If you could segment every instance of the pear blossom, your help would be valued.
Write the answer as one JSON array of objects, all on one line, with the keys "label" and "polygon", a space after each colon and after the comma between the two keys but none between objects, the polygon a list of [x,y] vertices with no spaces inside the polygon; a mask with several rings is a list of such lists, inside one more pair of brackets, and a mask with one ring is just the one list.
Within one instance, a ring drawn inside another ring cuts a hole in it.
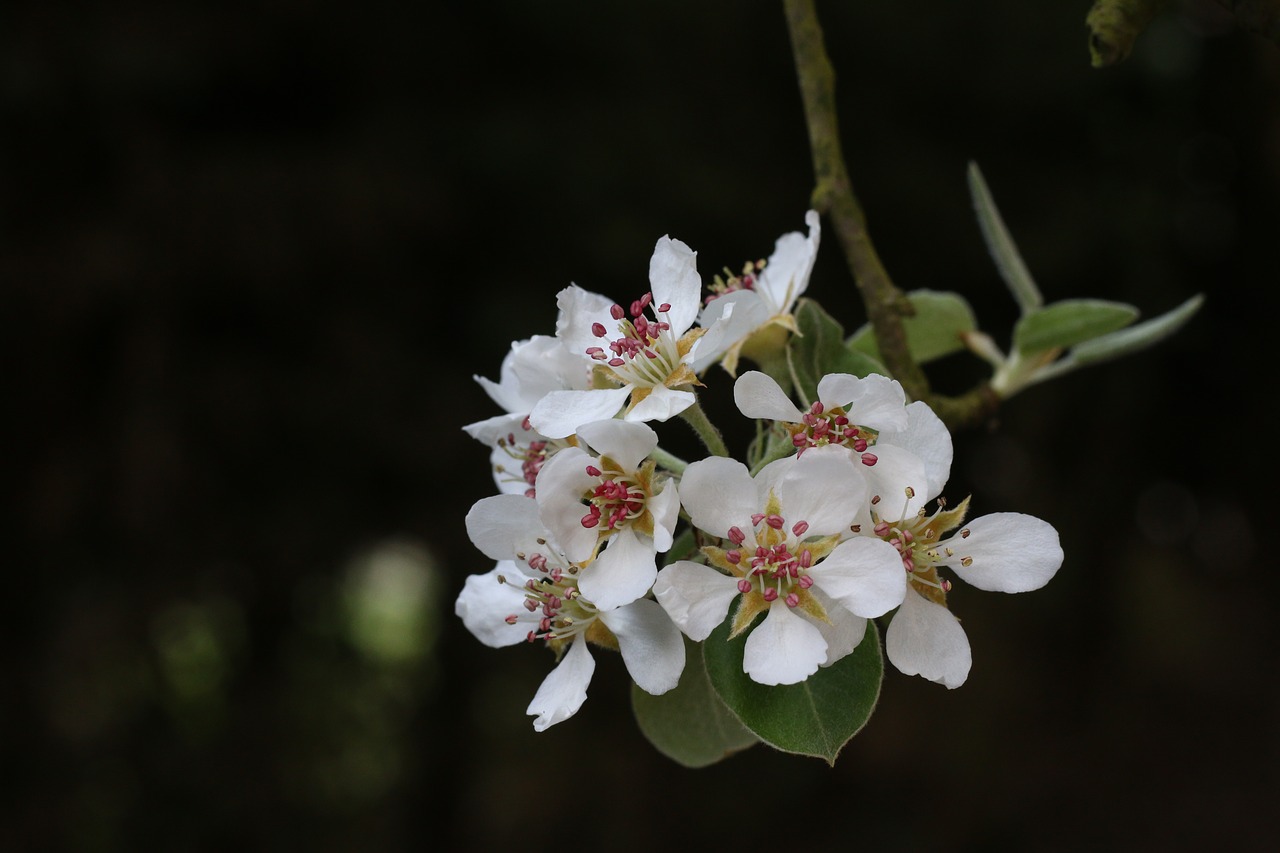
[{"label": "pear blossom", "polygon": [[[923,495],[939,480],[945,482],[952,456],[950,432],[925,403],[917,402],[908,405],[903,387],[897,381],[875,373],[861,378],[851,374],[835,373],[824,375],[817,384],[818,400],[802,411],[772,377],[760,371],[746,371],[735,381],[734,400],[744,416],[783,423],[799,456],[822,446],[841,446],[856,459],[872,496],[900,496],[909,488]],[[912,511],[923,505],[923,500],[908,507]]]},{"label": "pear blossom", "polygon": [[609,610],[647,595],[657,575],[656,554],[670,549],[679,511],[679,496],[674,482],[657,474],[655,463],[647,458],[658,445],[658,436],[647,424],[614,419],[583,424],[576,433],[580,445],[566,448],[549,461],[541,471],[536,499],[542,521],[562,545],[567,558],[578,563],[596,557],[580,579],[581,592],[603,610]]},{"label": "pear blossom", "polygon": [[[907,589],[898,552],[888,543],[867,536],[841,541],[867,492],[848,452],[832,447],[771,462],[753,478],[746,466],[736,460],[716,456],[689,464],[681,480],[681,498],[694,526],[724,542],[701,549],[711,565],[680,560],[659,571],[653,594],[682,631],[695,641],[703,640],[724,620],[735,598],[739,603],[732,622],[732,637],[751,629],[745,645],[743,670],[756,682],[769,685],[798,683],[852,651],[862,637],[867,620],[899,606]],[[752,624],[762,612],[765,619],[752,630]]]},{"label": "pear blossom", "polygon": [[581,424],[611,418],[620,413],[624,419],[634,421],[666,421],[694,404],[696,395],[686,387],[699,384],[691,365],[696,345],[706,329],[693,327],[700,307],[701,280],[696,268],[696,254],[685,243],[664,236],[657,242],[649,265],[650,290],[625,308],[603,296],[572,285],[558,294],[557,336],[571,352],[581,357],[614,386],[551,391],[536,404],[529,417],[533,427],[551,438],[562,438],[573,434]]},{"label": "pear blossom", "polygon": [[644,598],[605,612],[581,593],[578,582],[589,565],[569,560],[540,521],[535,500],[518,495],[502,494],[477,501],[465,519],[473,544],[498,563],[489,572],[469,577],[455,603],[455,612],[478,640],[495,649],[540,640],[554,652],[557,664],[541,685],[527,709],[538,732],[573,716],[585,701],[596,664],[588,646],[593,644],[619,651],[634,682],[648,693],[661,694],[677,686],[686,654],[679,630],[656,602]]},{"label": "pear blossom", "polygon": [[570,443],[563,439],[552,439],[536,431],[529,422],[528,417],[534,406],[551,391],[590,388],[590,371],[553,336],[534,336],[526,340],[514,342],[502,362],[498,383],[478,375],[473,377],[506,413],[467,425],[463,429],[474,438],[491,448],[491,464],[496,485],[502,493],[534,495],[537,476],[543,462]]},{"label": "pear blossom", "polygon": [[943,566],[969,584],[983,590],[1013,593],[1033,590],[1044,586],[1058,570],[1064,558],[1057,532],[1049,523],[1029,515],[1013,512],[992,513],[964,524],[969,498],[953,509],[946,509],[943,501],[931,516],[922,509],[913,515],[902,514],[896,521],[876,516],[874,528],[861,532],[891,544],[899,553],[909,581],[907,595],[886,630],[885,646],[888,659],[904,674],[920,676],[953,689],[964,683],[971,668],[971,650],[966,633],[948,607],[946,598],[952,584],[937,571]]},{"label": "pear blossom", "polygon": [[786,334],[798,332],[792,310],[798,297],[807,289],[814,266],[820,238],[820,220],[816,211],[809,210],[804,218],[810,232],[806,236],[796,231],[785,234],[776,241],[774,251],[766,261],[746,265],[741,274],[714,283],[699,318],[701,327],[711,328],[724,321],[716,346],[708,346],[709,340],[701,345],[693,368],[700,374],[717,360],[730,375],[735,375],[740,356],[777,348]]}]

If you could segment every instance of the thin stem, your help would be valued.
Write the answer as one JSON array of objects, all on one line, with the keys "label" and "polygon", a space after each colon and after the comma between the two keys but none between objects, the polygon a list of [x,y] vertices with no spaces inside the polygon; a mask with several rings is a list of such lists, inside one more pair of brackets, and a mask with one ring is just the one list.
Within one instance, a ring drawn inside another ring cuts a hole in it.
[{"label": "thin stem", "polygon": [[868,233],[864,213],[854,193],[843,156],[835,104],[835,75],[825,47],[813,0],[783,0],[807,123],[816,181],[812,202],[816,210],[829,216],[862,297],[885,365],[913,398],[922,400],[929,392],[928,381],[908,350],[902,318],[912,312],[909,304],[887,274]]},{"label": "thin stem", "polygon": [[949,427],[974,426],[987,422],[998,406],[999,398],[984,382],[957,399],[932,394],[927,377],[908,349],[903,319],[914,311],[904,294],[894,285],[878,256],[866,227],[865,215],[852,189],[840,142],[835,101],[835,75],[825,48],[813,0],[783,0],[807,123],[815,174],[812,205],[830,220],[864,304],[882,360],[892,377],[898,380],[911,398],[926,401]]},{"label": "thin stem", "polygon": [[699,403],[695,401],[693,405],[681,412],[680,417],[686,421],[699,436],[707,450],[714,455],[725,457],[731,456],[719,431],[710,421]]},{"label": "thin stem", "polygon": [[659,446],[649,453],[649,458],[656,462],[660,467],[676,475],[682,474],[688,465],[686,461],[664,450]]}]

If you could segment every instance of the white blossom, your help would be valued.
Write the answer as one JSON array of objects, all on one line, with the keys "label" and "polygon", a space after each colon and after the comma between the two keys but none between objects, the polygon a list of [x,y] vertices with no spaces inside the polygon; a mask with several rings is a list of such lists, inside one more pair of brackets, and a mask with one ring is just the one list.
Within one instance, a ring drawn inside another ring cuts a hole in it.
[{"label": "white blossom", "polygon": [[677,686],[686,656],[679,630],[657,603],[645,598],[605,612],[580,593],[578,582],[585,567],[568,559],[539,519],[535,501],[527,497],[503,494],[480,500],[465,519],[472,542],[486,555],[499,562],[490,572],[468,578],[456,602],[454,611],[478,640],[494,648],[541,640],[554,651],[558,663],[539,688],[526,713],[535,716],[534,730],[541,731],[574,715],[585,700],[595,666],[588,643],[618,650],[634,682],[648,693],[660,694]]},{"label": "white blossom", "polygon": [[[731,635],[751,629],[745,645],[744,670],[756,682],[769,685],[798,683],[853,650],[862,636],[866,621],[900,605],[905,591],[905,578],[897,552],[886,543],[868,537],[840,541],[867,494],[850,456],[839,448],[821,448],[800,457],[792,456],[770,463],[753,478],[742,462],[717,456],[689,464],[681,481],[681,498],[694,526],[724,541],[724,547],[704,547],[710,565],[681,560],[659,571],[653,594],[690,639],[703,640],[725,619],[732,601],[738,600]],[[762,611],[765,620],[752,629],[752,623]]]},{"label": "white blossom", "polygon": [[699,324],[705,328],[723,327],[714,340],[704,340],[698,350],[693,369],[700,373],[718,360],[729,375],[735,375],[741,354],[750,356],[753,344],[761,346],[772,332],[792,333],[797,331],[792,311],[797,299],[807,289],[816,258],[820,237],[820,221],[817,212],[809,210],[804,217],[810,233],[806,236],[796,231],[785,234],[776,241],[774,251],[764,264],[750,264],[739,274],[711,286],[712,292],[699,316]]}]

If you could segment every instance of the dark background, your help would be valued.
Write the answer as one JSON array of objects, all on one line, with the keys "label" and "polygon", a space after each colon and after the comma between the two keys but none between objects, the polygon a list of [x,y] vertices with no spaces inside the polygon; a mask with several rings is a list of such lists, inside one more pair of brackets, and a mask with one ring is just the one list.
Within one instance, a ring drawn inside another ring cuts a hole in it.
[{"label": "dark background", "polygon": [[[1121,67],[1090,68],[1083,22],[1088,2],[819,3],[836,72],[847,160],[883,260],[901,287],[955,290],[972,299],[983,327],[1004,345],[1015,313],[973,221],[964,168],[976,159],[1048,300],[1089,296],[1131,302],[1151,317],[1203,292],[1206,306],[1181,334],[1151,351],[1032,389],[1008,402],[992,429],[959,433],[950,497],[973,493],[975,512],[1027,511],[1060,530],[1067,562],[1048,588],[1026,596],[954,592],[975,652],[970,681],[955,692],[889,671],[876,715],[834,766],[757,747],[707,770],[685,770],[653,751],[631,722],[621,661],[601,655],[590,699],[576,718],[537,736],[523,710],[551,662],[540,648],[486,649],[451,614],[465,576],[490,568],[465,537],[462,515],[492,489],[485,450],[459,428],[498,412],[471,377],[494,376],[511,340],[554,331],[554,293],[570,282],[628,301],[641,293],[654,240],[667,233],[696,248],[703,277],[767,253],[780,233],[801,229],[813,173],[780,4],[453,4],[113,4],[99,10],[20,2],[0,10],[0,278],[5,416],[5,558],[0,848],[15,851],[540,849],[565,843],[644,850],[660,845],[898,850],[1274,849],[1278,766],[1275,587],[1265,548],[1273,492],[1271,331],[1280,219],[1280,49],[1223,21],[1212,2],[1160,19]],[[810,292],[851,330],[864,319],[832,237],[823,247]],[[976,373],[971,359],[949,359],[932,372],[942,390],[961,390]],[[728,397],[723,378],[706,391],[713,415]]]}]

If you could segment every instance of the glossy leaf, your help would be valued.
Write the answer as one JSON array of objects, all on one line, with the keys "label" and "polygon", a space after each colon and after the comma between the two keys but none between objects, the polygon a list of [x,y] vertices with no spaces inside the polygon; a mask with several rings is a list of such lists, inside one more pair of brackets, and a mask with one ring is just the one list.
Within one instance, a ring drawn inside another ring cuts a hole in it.
[{"label": "glossy leaf", "polygon": [[708,679],[703,658],[696,644],[685,638],[687,664],[675,689],[660,695],[652,695],[632,684],[632,707],[640,730],[660,752],[683,766],[694,768],[708,766],[759,742],[757,737],[742,725],[717,696]]},{"label": "glossy leaf", "polygon": [[800,683],[792,685],[767,686],[756,683],[743,672],[743,650],[750,631],[728,640],[729,626],[727,620],[703,642],[703,653],[711,683],[721,699],[745,726],[766,743],[782,751],[821,758],[833,765],[840,750],[867,722],[878,699],[883,673],[883,663],[878,632],[873,621],[868,621],[864,638],[852,653]]}]

